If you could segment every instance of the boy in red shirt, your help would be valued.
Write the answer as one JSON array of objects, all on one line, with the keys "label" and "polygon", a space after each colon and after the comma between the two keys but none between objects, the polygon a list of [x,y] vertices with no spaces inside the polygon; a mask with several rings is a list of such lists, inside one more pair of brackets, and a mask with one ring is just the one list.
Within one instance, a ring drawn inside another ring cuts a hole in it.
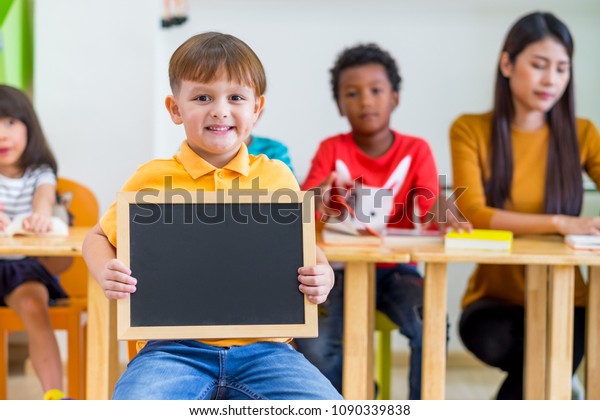
[{"label": "boy in red shirt", "polygon": [[[352,132],[331,137],[321,143],[313,159],[311,169],[301,189],[306,190],[316,188],[324,200],[321,211],[327,214],[331,204],[326,198],[331,187],[353,187],[356,218],[376,230],[381,231],[387,227],[414,228],[416,223],[431,220],[431,211],[439,194],[438,173],[431,150],[427,142],[420,138],[402,134],[390,129],[390,116],[398,104],[401,78],[395,60],[374,43],[345,49],[339,56],[331,72],[333,94],[341,115],[346,117],[352,128]],[[376,287],[377,309],[387,314],[400,328],[401,333],[410,340],[410,399],[419,399],[421,387],[421,366],[423,279],[414,266],[402,264],[387,266],[378,266]],[[296,339],[298,349],[329,378],[333,385],[341,392],[342,372],[343,270],[336,270],[336,283],[321,311],[318,339]]]}]

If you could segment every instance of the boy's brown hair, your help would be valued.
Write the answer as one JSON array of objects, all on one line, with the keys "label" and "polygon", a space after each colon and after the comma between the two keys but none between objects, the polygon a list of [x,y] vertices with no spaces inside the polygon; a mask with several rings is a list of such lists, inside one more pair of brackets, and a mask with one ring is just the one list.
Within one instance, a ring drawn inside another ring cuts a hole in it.
[{"label": "boy's brown hair", "polygon": [[257,97],[263,95],[266,90],[266,76],[262,63],[254,52],[246,43],[231,35],[214,32],[206,32],[190,38],[177,48],[170,59],[169,68],[169,75],[170,83],[173,94],[178,95],[182,80],[196,81],[204,83],[212,81],[223,69],[230,80],[235,80],[253,88]]}]

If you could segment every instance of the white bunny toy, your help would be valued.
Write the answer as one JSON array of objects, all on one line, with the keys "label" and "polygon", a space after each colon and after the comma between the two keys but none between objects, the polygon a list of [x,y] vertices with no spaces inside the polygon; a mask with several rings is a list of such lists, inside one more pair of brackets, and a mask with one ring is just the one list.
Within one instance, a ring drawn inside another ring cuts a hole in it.
[{"label": "white bunny toy", "polygon": [[355,227],[361,229],[366,224],[380,233],[385,229],[387,219],[392,213],[394,202],[394,198],[401,188],[409,171],[412,159],[411,156],[406,156],[398,165],[383,186],[377,187],[362,184],[352,178],[349,170],[346,164],[341,160],[336,160],[335,169],[337,173],[336,184],[337,187],[347,188],[349,186],[353,186],[352,193],[352,200],[356,218],[352,220]]}]

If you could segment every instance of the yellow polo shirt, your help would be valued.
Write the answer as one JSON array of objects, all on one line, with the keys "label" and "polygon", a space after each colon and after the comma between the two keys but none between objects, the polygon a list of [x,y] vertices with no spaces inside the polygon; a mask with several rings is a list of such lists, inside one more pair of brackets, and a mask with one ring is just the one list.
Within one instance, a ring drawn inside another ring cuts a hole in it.
[{"label": "yellow polo shirt", "polygon": [[[140,166],[134,175],[126,182],[121,191],[134,192],[147,188],[165,191],[167,185],[174,189],[182,189],[194,192],[198,190],[212,191],[232,189],[234,181],[239,184],[235,188],[244,189],[260,188],[271,191],[281,189],[301,190],[293,174],[285,164],[278,160],[270,160],[264,155],[255,156],[249,155],[245,144],[242,144],[238,153],[231,161],[222,168],[216,168],[197,155],[189,146],[186,140],[181,145],[180,151],[170,159],[157,159]],[[116,218],[116,202],[113,202],[101,219],[100,226],[113,246],[117,247]],[[209,345],[222,346],[239,346],[261,341],[290,342],[288,338],[248,338],[238,339],[201,340]],[[139,279],[142,286],[144,279]]]}]

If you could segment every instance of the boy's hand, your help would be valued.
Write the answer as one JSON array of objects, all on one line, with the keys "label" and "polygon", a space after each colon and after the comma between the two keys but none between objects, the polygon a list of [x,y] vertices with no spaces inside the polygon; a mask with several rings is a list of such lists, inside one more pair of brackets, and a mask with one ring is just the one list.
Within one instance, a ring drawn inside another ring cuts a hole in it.
[{"label": "boy's hand", "polygon": [[326,217],[332,216],[334,217],[340,214],[334,210],[330,208],[330,200],[334,183],[335,183],[338,174],[334,171],[317,187],[315,189],[315,193],[316,201],[315,203],[316,211],[320,213]]},{"label": "boy's hand", "polygon": [[33,213],[24,219],[22,227],[27,231],[38,233],[42,233],[49,232],[52,226],[51,223],[50,216],[39,213]]},{"label": "boy's hand", "polygon": [[334,276],[332,268],[327,264],[318,264],[307,267],[301,267],[298,271],[299,274],[298,279],[300,283],[299,290],[307,296],[309,301],[316,304],[322,303],[326,300],[328,295],[334,284]]},{"label": "boy's hand", "polygon": [[125,298],[136,291],[137,279],[131,276],[131,270],[118,259],[112,259],[107,262],[105,267],[102,271],[100,277],[98,278],[98,282],[103,290],[106,297],[110,299],[120,299]]}]

